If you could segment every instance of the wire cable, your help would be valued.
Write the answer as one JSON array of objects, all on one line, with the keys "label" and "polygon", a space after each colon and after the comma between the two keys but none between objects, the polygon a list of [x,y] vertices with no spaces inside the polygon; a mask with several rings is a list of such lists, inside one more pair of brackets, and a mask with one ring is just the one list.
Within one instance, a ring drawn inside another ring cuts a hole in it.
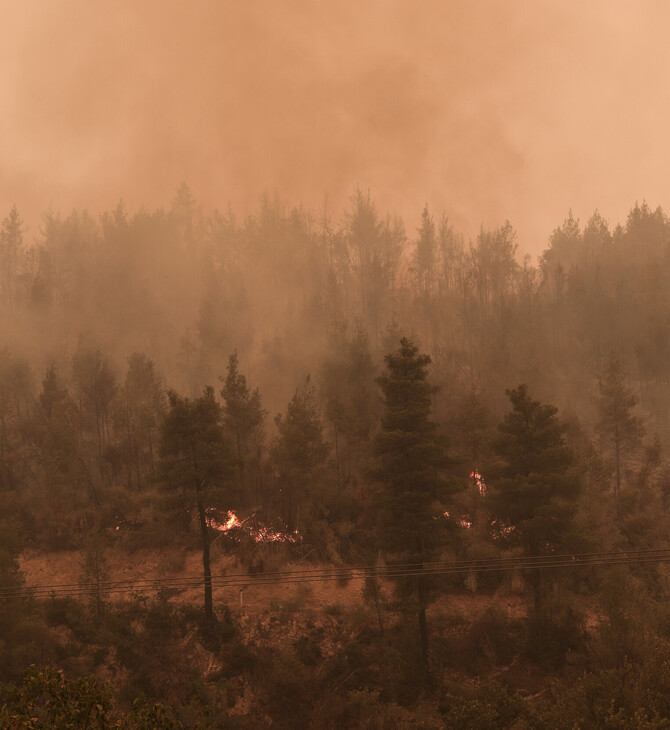
[{"label": "wire cable", "polygon": [[[248,574],[212,575],[209,582],[213,589],[256,587],[267,585],[336,581],[362,580],[367,578],[390,579],[409,578],[419,576],[440,576],[490,572],[521,571],[563,568],[581,568],[670,562],[670,549],[657,549],[622,552],[608,552],[487,559],[460,561],[443,561],[377,566],[307,569],[260,574]],[[140,593],[174,589],[179,591],[204,587],[206,583],[203,575],[191,576],[152,578],[143,578],[70,584],[11,586],[0,587],[0,599],[27,597],[39,598],[60,597],[118,593]]]}]

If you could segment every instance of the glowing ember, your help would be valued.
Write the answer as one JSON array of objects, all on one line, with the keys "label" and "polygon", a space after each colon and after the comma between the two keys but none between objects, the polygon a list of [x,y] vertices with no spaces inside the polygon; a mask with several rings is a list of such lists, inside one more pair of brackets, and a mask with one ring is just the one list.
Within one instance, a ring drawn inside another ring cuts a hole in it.
[{"label": "glowing ember", "polygon": [[517,530],[515,526],[506,524],[495,519],[490,522],[491,533],[494,540],[500,540],[508,538],[513,533]]},{"label": "glowing ember", "polygon": [[486,496],[486,485],[482,476],[476,469],[471,472],[470,477],[474,482],[478,489],[481,496]]},{"label": "glowing ember", "polygon": [[[462,515],[458,521],[459,525],[467,529],[469,529],[473,526],[473,522],[468,519],[470,515]],[[445,511],[441,516],[447,519],[450,519],[450,511]],[[436,520],[441,517],[438,515],[432,518]]]},{"label": "glowing ember", "polygon": [[279,542],[287,542],[294,543],[298,542],[302,539],[298,531],[286,532],[275,530],[265,525],[260,524],[252,519],[256,515],[252,515],[241,521],[234,511],[227,511],[226,521],[218,520],[211,510],[208,516],[208,522],[210,527],[222,533],[228,533],[235,530],[242,530],[254,541],[258,543]]},{"label": "glowing ember", "polygon": [[207,517],[209,526],[221,532],[226,532],[234,528],[242,525],[237,516],[233,511],[228,511],[225,522],[223,522],[217,519],[212,510],[209,510]]}]

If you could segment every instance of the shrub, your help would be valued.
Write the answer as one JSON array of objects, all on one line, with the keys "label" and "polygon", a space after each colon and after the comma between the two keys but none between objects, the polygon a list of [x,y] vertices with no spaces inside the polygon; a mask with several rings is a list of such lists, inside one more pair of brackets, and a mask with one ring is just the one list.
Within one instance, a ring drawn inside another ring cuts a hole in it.
[{"label": "shrub", "polygon": [[551,727],[557,730],[572,730],[575,726],[585,730],[599,730],[603,728],[636,728],[642,730],[657,730],[668,727],[668,714],[670,710],[670,665],[665,658],[638,665],[626,660],[622,666],[594,673],[586,673],[579,679],[566,683],[555,683],[552,687],[554,703],[539,713],[533,726],[538,728]]},{"label": "shrub", "polygon": [[511,726],[523,713],[523,703],[521,699],[499,683],[493,683],[477,690],[476,694],[471,697],[458,697],[448,694],[444,698],[441,704],[441,710],[446,726],[452,730],[502,730]]},{"label": "shrub", "polygon": [[518,633],[517,626],[511,622],[503,611],[496,607],[491,606],[484,613],[473,625],[470,631],[471,635],[475,641],[479,653],[487,659],[493,666],[510,664],[516,652],[518,640]]},{"label": "shrub", "polygon": [[306,636],[302,636],[298,640],[294,642],[294,648],[298,659],[304,664],[308,666],[313,666],[322,658],[322,654],[320,648],[316,642]]},{"label": "shrub", "polygon": [[[283,727],[299,728],[307,726],[308,710],[312,702],[312,690],[310,677],[307,671],[292,652],[283,652],[276,655],[273,660],[268,683],[268,704],[271,715]],[[281,724],[288,722],[288,725]]]},{"label": "shrub", "polygon": [[534,613],[528,618],[526,651],[529,657],[549,669],[556,669],[564,664],[568,652],[580,653],[583,649],[584,643],[584,631],[581,617],[572,606],[566,603],[556,605],[551,612]]}]

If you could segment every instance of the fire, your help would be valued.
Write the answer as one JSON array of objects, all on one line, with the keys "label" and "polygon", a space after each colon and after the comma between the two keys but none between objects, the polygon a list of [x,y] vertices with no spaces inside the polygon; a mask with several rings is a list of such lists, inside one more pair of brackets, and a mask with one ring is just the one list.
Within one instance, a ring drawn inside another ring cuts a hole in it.
[{"label": "fire", "polygon": [[227,531],[233,528],[242,524],[235,513],[229,510],[227,514],[228,518],[222,529],[223,531]]},{"label": "fire", "polygon": [[234,512],[229,510],[225,522],[220,521],[211,513],[214,511],[209,511],[208,516],[208,520],[209,526],[221,532],[226,532],[243,524]]},{"label": "fire", "polygon": [[482,476],[476,469],[471,472],[470,477],[478,488],[480,494],[483,498],[486,494],[486,485]]},{"label": "fire", "polygon": [[[458,520],[458,524],[462,527],[469,529],[473,527],[473,523],[469,518],[468,520],[469,515],[462,515]],[[447,519],[450,519],[450,511],[445,511],[441,516]],[[434,516],[433,519],[437,520],[440,516]]]},{"label": "fire", "polygon": [[490,523],[491,532],[493,539],[497,541],[508,538],[513,533],[516,531],[516,527],[502,522],[494,518]]},{"label": "fire", "polygon": [[273,529],[254,520],[255,514],[253,514],[241,521],[234,511],[228,510],[225,522],[217,519],[212,510],[208,516],[208,520],[210,527],[222,533],[227,533],[233,530],[239,529],[244,531],[252,540],[258,543],[281,542],[286,542],[295,543],[300,541],[301,537],[298,530],[291,532],[284,532]]}]

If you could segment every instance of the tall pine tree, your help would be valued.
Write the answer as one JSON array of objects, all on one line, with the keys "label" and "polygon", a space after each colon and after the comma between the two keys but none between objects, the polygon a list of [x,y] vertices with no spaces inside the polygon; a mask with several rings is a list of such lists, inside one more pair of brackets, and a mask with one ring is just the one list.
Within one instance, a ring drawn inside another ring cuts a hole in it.
[{"label": "tall pine tree", "polygon": [[[375,438],[374,449],[378,461],[374,474],[382,484],[378,501],[381,543],[397,562],[419,564],[430,561],[436,553],[439,542],[439,522],[434,519],[433,502],[447,487],[442,471],[446,463],[446,448],[437,433],[436,423],[431,419],[431,398],[437,388],[427,382],[430,356],[419,354],[417,347],[407,338],[402,338],[398,349],[385,357],[387,373],[376,379],[383,393],[384,410],[381,422],[381,430]],[[421,575],[411,578],[412,585],[407,587],[415,594],[423,663],[427,669],[429,644],[426,616],[427,594],[425,577]]]},{"label": "tall pine tree", "polygon": [[[514,529],[507,534],[510,541],[520,543],[528,557],[554,553],[565,546],[571,532],[572,521],[576,510],[575,499],[581,489],[577,472],[572,468],[574,459],[571,450],[564,441],[565,426],[557,417],[558,409],[552,405],[542,404],[529,396],[527,386],[523,383],[518,388],[506,391],[513,407],[498,427],[498,434],[492,446],[502,460],[498,473],[491,476],[489,503],[491,512]],[[535,570],[529,576],[534,591],[535,607],[539,612],[542,597],[542,584],[540,571]]]},{"label": "tall pine tree", "polygon": [[631,389],[625,384],[625,375],[621,362],[612,351],[599,380],[599,388],[600,398],[598,403],[599,413],[598,427],[601,435],[606,441],[614,462],[615,482],[615,496],[617,517],[620,517],[621,470],[624,463],[631,450],[640,445],[641,439],[644,434],[644,427],[640,418],[636,416],[632,412],[637,403],[637,398]]},{"label": "tall pine tree", "polygon": [[243,468],[250,454],[252,436],[256,435],[258,441],[267,411],[262,408],[259,388],[252,390],[248,386],[246,377],[239,372],[239,363],[238,354],[235,350],[229,357],[226,379],[222,378],[223,384],[221,395],[224,399],[223,416],[224,426],[229,429],[235,440],[238,459]]},{"label": "tall pine tree", "polygon": [[211,541],[208,514],[212,508],[230,509],[236,507],[237,497],[230,489],[231,485],[227,478],[231,474],[232,447],[226,442],[222,425],[220,407],[215,399],[213,388],[207,385],[201,397],[194,399],[182,398],[172,391],[168,392],[169,406],[162,425],[160,453],[161,457],[160,472],[167,488],[181,491],[186,498],[187,506],[196,506],[201,534],[204,581],[205,618],[208,623],[214,621],[210,552]]}]

